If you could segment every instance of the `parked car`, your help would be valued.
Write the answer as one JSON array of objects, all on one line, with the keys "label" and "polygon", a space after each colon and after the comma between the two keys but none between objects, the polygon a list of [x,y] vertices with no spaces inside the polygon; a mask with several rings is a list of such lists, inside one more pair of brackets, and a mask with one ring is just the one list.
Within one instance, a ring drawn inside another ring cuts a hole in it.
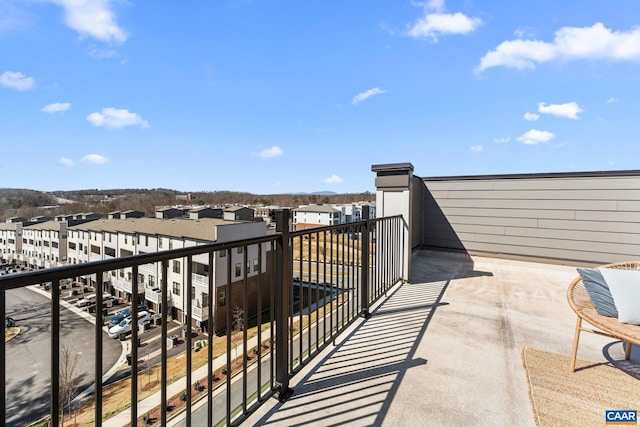
[{"label": "parked car", "polygon": [[85,307],[94,303],[95,303],[95,294],[92,294],[79,298],[76,304],[79,307]]},{"label": "parked car", "polygon": [[[119,311],[113,315],[112,316],[109,320],[110,327],[118,324],[124,319],[130,316],[132,312],[132,307],[128,307],[124,309]],[[139,305],[138,308],[138,312],[148,311],[146,307],[143,305]]]},{"label": "parked car", "polygon": [[[108,331],[108,335],[112,338],[118,338],[122,334],[127,334],[131,332],[133,320],[132,317],[127,317],[118,324],[112,327]],[[150,314],[148,311],[138,312],[138,325],[141,326],[150,323]]]},{"label": "parked car", "polygon": [[[85,307],[93,305],[96,303],[96,296],[95,294],[91,294],[83,297],[79,298],[76,304],[79,307]],[[114,300],[113,296],[107,293],[103,293],[103,302],[106,306],[110,306],[108,302]]]}]

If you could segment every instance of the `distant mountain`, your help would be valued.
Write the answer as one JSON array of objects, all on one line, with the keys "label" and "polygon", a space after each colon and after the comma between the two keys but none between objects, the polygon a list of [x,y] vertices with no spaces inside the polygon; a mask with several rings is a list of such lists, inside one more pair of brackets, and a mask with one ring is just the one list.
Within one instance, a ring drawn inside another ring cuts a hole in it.
[{"label": "distant mountain", "polygon": [[284,193],[282,194],[299,195],[309,195],[314,196],[312,195],[319,196],[334,196],[340,194],[335,192],[329,191],[319,191],[321,192],[316,192],[308,193],[304,192],[296,193]]}]

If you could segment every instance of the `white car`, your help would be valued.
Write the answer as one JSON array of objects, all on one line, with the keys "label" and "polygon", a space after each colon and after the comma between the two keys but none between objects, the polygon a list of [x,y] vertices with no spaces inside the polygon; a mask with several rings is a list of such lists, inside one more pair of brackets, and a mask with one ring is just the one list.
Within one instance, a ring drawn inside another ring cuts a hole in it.
[{"label": "white car", "polygon": [[[108,335],[112,338],[118,338],[122,333],[127,334],[131,331],[133,319],[129,316],[116,325],[112,327],[108,330]],[[150,322],[150,313],[147,311],[143,311],[138,313],[138,325],[141,326],[146,324]]]}]

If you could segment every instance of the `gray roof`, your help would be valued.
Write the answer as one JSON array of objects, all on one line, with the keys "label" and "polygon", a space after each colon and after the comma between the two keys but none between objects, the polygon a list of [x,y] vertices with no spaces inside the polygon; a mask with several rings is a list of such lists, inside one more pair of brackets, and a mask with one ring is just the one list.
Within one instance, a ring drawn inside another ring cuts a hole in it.
[{"label": "gray roof", "polygon": [[47,221],[24,226],[23,229],[26,230],[42,230],[59,231],[61,227],[62,222],[50,220],[51,221]]},{"label": "gray roof", "polygon": [[307,206],[302,206],[293,210],[296,212],[302,212],[323,213],[333,213],[340,212],[339,210],[332,207],[328,205],[311,205]]},{"label": "gray roof", "polygon": [[12,231],[16,230],[19,225],[21,225],[21,223],[10,223],[2,222],[4,223],[0,223],[0,230],[12,230]]},{"label": "gray roof", "polygon": [[192,212],[200,212],[206,210],[221,210],[221,208],[214,208],[210,206],[203,206],[195,208],[194,208],[189,211]]},{"label": "gray roof", "polygon": [[233,207],[229,207],[224,210],[226,212],[235,212],[246,209],[248,210],[252,210],[253,209],[243,206],[231,206]]},{"label": "gray roof", "polygon": [[207,218],[202,218],[197,220],[176,218],[172,219],[146,218],[128,218],[124,219],[103,219],[69,227],[69,230],[119,233],[117,232],[133,234],[133,233],[181,238],[185,238],[202,241],[214,241],[217,239],[216,234],[216,227],[222,225],[239,224],[244,222],[229,221],[221,219]]}]

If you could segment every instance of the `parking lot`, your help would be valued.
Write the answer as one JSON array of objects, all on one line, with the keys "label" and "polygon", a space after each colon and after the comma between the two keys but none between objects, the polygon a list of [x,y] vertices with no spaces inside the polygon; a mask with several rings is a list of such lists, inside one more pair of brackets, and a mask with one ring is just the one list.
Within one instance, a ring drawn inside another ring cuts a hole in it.
[{"label": "parking lot", "polygon": [[[138,352],[139,370],[143,370],[161,362],[161,326],[162,320],[159,314],[145,308],[150,314],[150,321],[138,330],[139,345]],[[84,285],[78,282],[67,281],[61,284],[61,299],[77,309],[95,317],[95,289],[91,286]],[[173,338],[167,340],[169,359],[185,350],[185,334],[182,325],[175,320],[171,320],[167,326],[167,336]],[[110,327],[109,322],[110,318],[121,311],[131,307],[129,303],[121,301],[105,293],[103,299],[103,324],[107,331]],[[128,377],[130,373],[130,366],[125,359],[118,368],[116,373],[108,380],[106,384]],[[131,353],[131,334],[127,333],[123,338],[127,353]],[[206,339],[206,334],[193,334],[193,342],[202,339]],[[110,338],[106,333],[103,340],[121,341],[121,337]],[[41,289],[50,292],[50,285],[40,284]]]},{"label": "parking lot", "polygon": [[[49,413],[49,406],[51,340],[51,302],[47,297],[28,288],[20,288],[7,291],[6,298],[7,315],[13,318],[19,333],[6,343],[6,382],[7,426],[23,426]],[[76,375],[78,390],[83,390],[93,382],[95,353],[94,349],[95,329],[92,324],[75,313],[62,307],[60,314],[60,349],[69,348],[77,358]],[[110,340],[103,345],[103,374],[107,373],[119,360],[123,352],[121,343]]]}]

